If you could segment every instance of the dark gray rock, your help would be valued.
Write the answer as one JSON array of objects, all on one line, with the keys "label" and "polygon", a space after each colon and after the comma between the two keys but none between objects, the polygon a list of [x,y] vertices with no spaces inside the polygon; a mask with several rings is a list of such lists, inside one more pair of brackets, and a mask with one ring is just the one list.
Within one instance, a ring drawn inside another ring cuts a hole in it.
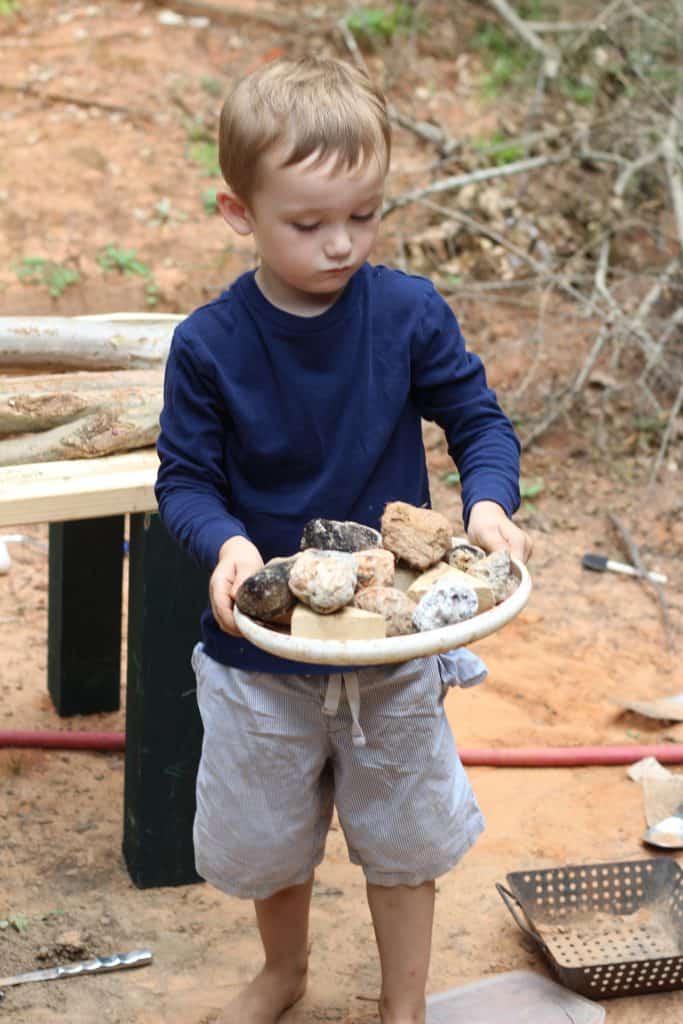
[{"label": "dark gray rock", "polygon": [[309,521],[304,529],[300,545],[301,550],[312,548],[320,550],[334,550],[350,553],[370,548],[382,546],[381,534],[370,527],[350,521],[337,521],[319,518]]},{"label": "dark gray rock", "polygon": [[468,572],[474,563],[485,557],[486,553],[483,549],[477,546],[464,543],[458,543],[447,554],[447,560],[450,565],[462,571]]},{"label": "dark gray rock", "polygon": [[242,583],[236,595],[236,604],[240,611],[249,616],[265,622],[276,622],[286,620],[296,603],[296,599],[289,587],[289,579],[292,567],[296,560],[296,556],[290,558],[274,560]]}]

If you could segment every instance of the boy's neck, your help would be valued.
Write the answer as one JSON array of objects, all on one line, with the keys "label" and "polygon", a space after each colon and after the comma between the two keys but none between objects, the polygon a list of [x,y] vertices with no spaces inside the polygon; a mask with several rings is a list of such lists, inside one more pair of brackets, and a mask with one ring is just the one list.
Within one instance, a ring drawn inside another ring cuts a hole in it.
[{"label": "boy's neck", "polygon": [[344,287],[332,293],[316,294],[300,292],[282,285],[278,279],[268,272],[268,268],[261,265],[255,272],[255,281],[262,294],[273,306],[292,315],[304,317],[314,317],[322,314],[332,307],[344,291]]}]

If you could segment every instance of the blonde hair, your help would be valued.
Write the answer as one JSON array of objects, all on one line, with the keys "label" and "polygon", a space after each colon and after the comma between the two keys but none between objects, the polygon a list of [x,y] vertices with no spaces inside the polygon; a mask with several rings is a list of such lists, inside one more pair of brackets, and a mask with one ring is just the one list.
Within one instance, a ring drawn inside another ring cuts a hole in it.
[{"label": "blonde hair", "polygon": [[385,97],[359,69],[340,60],[306,57],[297,60],[281,59],[270,62],[237,83],[222,107],[219,126],[219,161],[226,183],[242,201],[249,201],[257,183],[258,160],[266,152],[281,144],[286,154],[281,166],[295,165],[315,153],[317,162],[336,154],[335,169],[353,168],[375,156],[386,169],[390,159],[391,131]]}]

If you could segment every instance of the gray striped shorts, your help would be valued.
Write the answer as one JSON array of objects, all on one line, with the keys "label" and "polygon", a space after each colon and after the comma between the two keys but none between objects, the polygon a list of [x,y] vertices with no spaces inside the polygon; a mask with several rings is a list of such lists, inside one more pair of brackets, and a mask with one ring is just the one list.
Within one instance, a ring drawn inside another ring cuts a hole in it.
[{"label": "gray striped shorts", "polygon": [[204,734],[197,784],[197,809],[193,830],[197,873],[222,891],[242,898],[263,899],[282,889],[305,882],[322,859],[335,804],[351,862],[361,865],[370,884],[414,886],[448,872],[462,857],[484,828],[483,818],[459,757],[443,707],[444,694],[453,682],[447,656],[428,657],[398,664],[323,675],[275,675],[245,671],[215,663],[198,643],[192,657]]}]

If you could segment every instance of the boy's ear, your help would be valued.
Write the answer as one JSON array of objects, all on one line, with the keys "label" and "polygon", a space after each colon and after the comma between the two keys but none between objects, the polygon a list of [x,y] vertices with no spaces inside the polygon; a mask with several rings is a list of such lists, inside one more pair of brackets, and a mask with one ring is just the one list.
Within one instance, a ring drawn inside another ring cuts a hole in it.
[{"label": "boy's ear", "polygon": [[245,205],[238,197],[231,193],[227,192],[217,192],[216,199],[219,210],[223,218],[230,227],[238,234],[243,235],[247,235],[251,234],[253,230],[249,213]]}]

